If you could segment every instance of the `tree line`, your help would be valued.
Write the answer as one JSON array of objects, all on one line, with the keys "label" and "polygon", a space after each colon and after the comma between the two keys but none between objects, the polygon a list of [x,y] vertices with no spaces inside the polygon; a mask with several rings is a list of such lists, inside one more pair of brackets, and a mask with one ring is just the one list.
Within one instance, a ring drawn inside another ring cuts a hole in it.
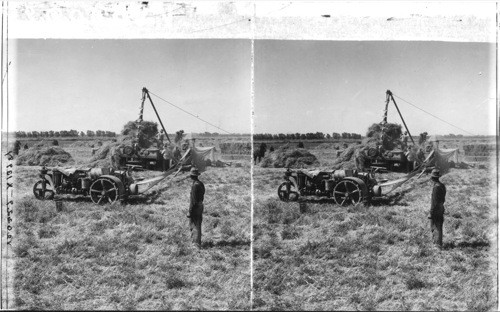
[{"label": "tree line", "polygon": [[282,134],[284,133],[274,134],[267,133],[259,134],[254,134],[253,137],[254,140],[310,140],[317,139],[315,140],[328,139],[360,139],[362,138],[361,134],[353,133],[346,133],[348,132],[339,133],[333,132],[335,133],[329,134],[330,133],[325,134],[321,132],[317,132],[315,133],[292,133]]},{"label": "tree line", "polygon": [[233,137],[237,136],[242,137],[249,136],[249,134],[245,133],[229,133],[231,134],[224,133],[212,132],[214,133],[208,132],[204,132],[200,133],[192,133],[200,137],[211,137],[215,136],[226,137]]},{"label": "tree line", "polygon": [[111,131],[107,131],[99,130],[96,131],[88,130],[86,132],[74,130],[68,130],[54,131],[29,131],[28,132],[22,131],[16,131],[15,134],[17,138],[39,138],[62,137],[115,137],[116,133]]}]

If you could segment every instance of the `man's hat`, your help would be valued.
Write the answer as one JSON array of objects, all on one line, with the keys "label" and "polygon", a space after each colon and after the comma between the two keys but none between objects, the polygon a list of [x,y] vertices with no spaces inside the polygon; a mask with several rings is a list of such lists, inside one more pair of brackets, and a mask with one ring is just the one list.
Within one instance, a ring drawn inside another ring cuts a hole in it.
[{"label": "man's hat", "polygon": [[199,176],[200,174],[199,170],[197,168],[193,167],[192,167],[190,171],[190,175],[193,176]]},{"label": "man's hat", "polygon": [[431,178],[438,178],[442,175],[440,175],[440,171],[437,169],[433,169],[431,173]]}]

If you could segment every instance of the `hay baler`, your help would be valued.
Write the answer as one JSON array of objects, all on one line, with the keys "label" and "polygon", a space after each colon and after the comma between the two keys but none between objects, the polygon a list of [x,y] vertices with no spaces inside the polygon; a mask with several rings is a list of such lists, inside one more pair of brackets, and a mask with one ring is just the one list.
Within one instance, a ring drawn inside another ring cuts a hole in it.
[{"label": "hay baler", "polygon": [[366,162],[369,167],[373,169],[378,169],[382,168],[389,171],[400,172],[411,172],[413,169],[413,162],[409,161],[404,151],[398,148],[388,151],[382,149],[370,148],[367,153],[368,158],[367,158]]},{"label": "hay baler", "polygon": [[160,149],[151,147],[151,148],[135,150],[132,146],[126,146],[118,151],[118,163],[114,165],[119,168],[123,168],[129,166],[134,166],[142,168],[147,170],[164,171],[170,170],[171,163],[170,159],[165,159]]},{"label": "hay baler", "polygon": [[[407,157],[408,153],[406,151],[407,145],[406,141],[399,143],[402,148],[393,148],[390,150],[385,150],[381,147],[377,148],[370,148],[367,152],[367,157],[365,165],[373,169],[385,169],[390,171],[407,172],[411,172],[413,169],[413,161],[409,161]],[[394,105],[406,130],[407,136],[412,142],[413,145],[416,145],[403,117],[395,100],[391,91],[387,89],[386,94],[386,101],[382,123],[379,124],[383,127],[387,124],[387,119],[388,107],[391,100]]]},{"label": "hay baler", "polygon": [[381,196],[381,188],[371,172],[359,172],[356,170],[342,170],[322,171],[316,170],[312,171],[302,170],[291,171],[288,167],[284,177],[285,181],[278,186],[278,195],[281,201],[297,201],[300,196],[307,196],[311,195],[333,197],[336,203],[342,206],[355,205],[364,202],[368,202],[374,197]]}]

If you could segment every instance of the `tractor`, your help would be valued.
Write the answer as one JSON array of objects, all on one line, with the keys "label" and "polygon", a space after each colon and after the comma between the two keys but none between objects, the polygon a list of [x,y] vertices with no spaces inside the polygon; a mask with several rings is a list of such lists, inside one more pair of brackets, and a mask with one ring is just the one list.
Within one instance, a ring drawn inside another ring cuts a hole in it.
[{"label": "tractor", "polygon": [[381,196],[381,189],[372,172],[359,172],[356,170],[338,170],[326,171],[314,170],[310,171],[301,169],[292,172],[288,167],[284,176],[285,181],[278,186],[278,195],[281,201],[297,201],[300,196],[308,196],[312,195],[333,198],[337,204],[342,206],[355,205],[361,203],[369,203],[375,197]]},{"label": "tractor", "polygon": [[130,195],[138,195],[138,186],[130,175],[129,170],[115,170],[111,168],[101,168],[81,169],[69,168],[71,169],[55,168],[49,171],[46,167],[42,167],[39,174],[40,180],[35,183],[33,187],[33,191],[35,198],[43,200],[46,199],[53,199],[56,194],[66,194],[90,196],[91,200],[95,203],[100,205],[115,202],[118,200],[124,200]]}]

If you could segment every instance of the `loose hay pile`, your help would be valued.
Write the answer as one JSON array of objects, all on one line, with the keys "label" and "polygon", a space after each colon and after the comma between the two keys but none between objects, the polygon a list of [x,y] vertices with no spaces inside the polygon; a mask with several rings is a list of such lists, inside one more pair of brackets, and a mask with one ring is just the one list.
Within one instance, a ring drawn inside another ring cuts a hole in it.
[{"label": "loose hay pile", "polygon": [[363,169],[365,165],[368,158],[366,154],[369,148],[373,146],[367,142],[366,138],[361,144],[357,144],[349,146],[336,158],[334,162],[333,169]]},{"label": "loose hay pile", "polygon": [[366,137],[375,141],[381,142],[383,148],[387,150],[392,150],[401,144],[400,138],[402,134],[402,130],[401,125],[393,123],[387,123],[384,125],[377,123],[373,123],[368,129]]},{"label": "loose hay pile", "polygon": [[[126,136],[122,136],[115,142],[109,142],[105,143],[96,151],[94,156],[90,160],[88,164],[89,167],[112,167],[112,157],[117,155],[116,150],[123,147],[128,146],[132,146],[132,137]],[[118,162],[118,159],[115,159],[115,162]]]},{"label": "loose hay pile", "polygon": [[74,161],[70,154],[63,149],[54,145],[53,147],[33,147],[25,151],[19,155],[16,161],[16,165],[41,166],[57,166],[65,164],[70,164],[74,162]]},{"label": "loose hay pile", "polygon": [[278,148],[274,151],[267,154],[262,160],[260,164],[261,167],[288,168],[286,167],[295,168],[301,168],[313,165],[320,165],[315,155],[312,154],[307,150],[303,148],[296,148],[287,144]]},{"label": "loose hay pile", "polygon": [[368,127],[367,136],[361,143],[353,144],[344,149],[344,150],[334,162],[334,169],[352,169],[365,170],[369,165],[368,151],[372,148],[377,149],[377,145],[382,145],[383,148],[387,150],[392,150],[402,143],[399,139],[401,135],[401,125],[389,123],[383,125],[376,123]]},{"label": "loose hay pile", "polygon": [[95,153],[88,164],[89,167],[113,167],[113,163],[116,164],[119,162],[119,157],[117,151],[119,149],[128,146],[133,146],[133,142],[137,137],[137,142],[140,148],[147,148],[153,144],[155,136],[158,132],[158,126],[155,122],[143,121],[139,128],[135,121],[129,121],[124,126],[123,130],[121,131],[122,135],[110,142],[106,142],[100,146],[96,143],[94,146],[99,148]]}]

